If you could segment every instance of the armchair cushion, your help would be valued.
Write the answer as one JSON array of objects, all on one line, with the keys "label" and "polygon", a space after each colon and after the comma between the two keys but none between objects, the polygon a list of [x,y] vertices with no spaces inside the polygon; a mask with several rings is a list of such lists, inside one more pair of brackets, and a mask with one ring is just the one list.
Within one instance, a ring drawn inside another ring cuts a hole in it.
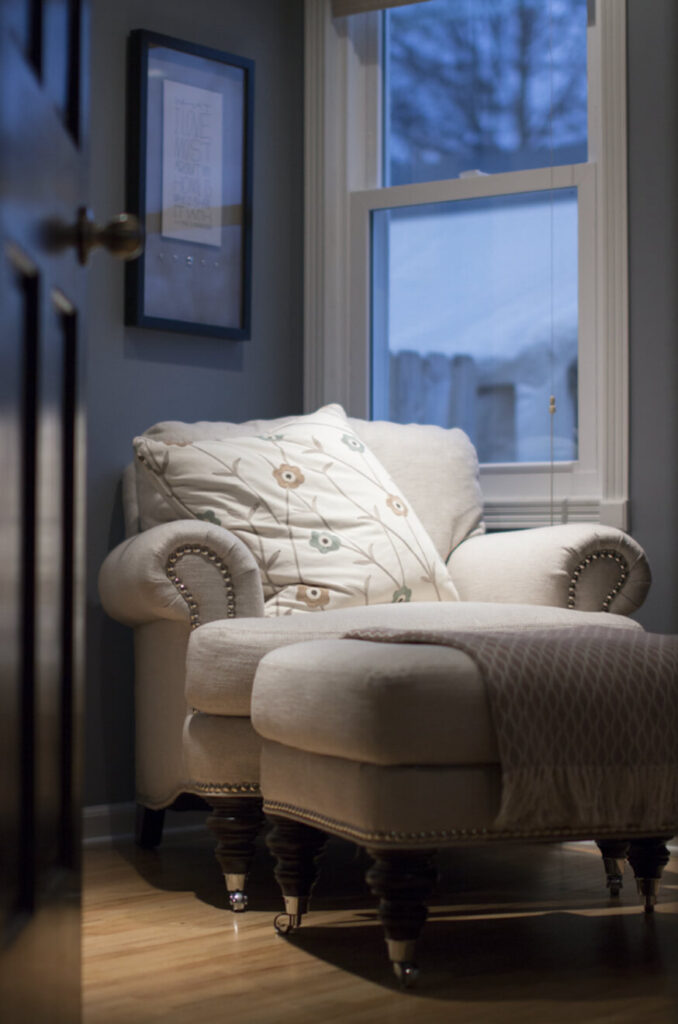
[{"label": "armchair cushion", "polygon": [[409,502],[364,442],[353,432],[340,406],[332,405],[312,415],[283,420],[274,432],[172,444],[143,436],[135,439],[136,458],[177,518],[196,518],[228,528],[249,548],[261,571],[268,616],[349,606],[418,601],[454,601],[459,599],[443,562]]},{"label": "armchair cushion", "polygon": [[320,616],[295,616],[279,619],[249,617],[213,621],[198,628],[191,634],[186,657],[186,700],[191,707],[203,713],[226,716],[249,716],[253,682],[258,663],[265,654],[284,645],[317,639],[339,637],[358,628],[380,628],[476,631],[529,631],[546,628],[555,629],[599,625],[622,629],[642,629],[638,623],[625,617],[598,612],[586,612],[536,605],[465,602],[446,603],[435,602],[337,609]]}]

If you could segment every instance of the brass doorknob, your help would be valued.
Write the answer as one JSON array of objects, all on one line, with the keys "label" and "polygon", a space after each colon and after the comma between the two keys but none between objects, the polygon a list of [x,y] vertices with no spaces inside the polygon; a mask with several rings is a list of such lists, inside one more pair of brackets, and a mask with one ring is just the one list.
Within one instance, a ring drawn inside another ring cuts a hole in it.
[{"label": "brass doorknob", "polygon": [[144,230],[138,218],[131,214],[123,213],[115,217],[104,226],[100,226],[95,223],[91,212],[85,206],[79,210],[73,239],[77,247],[79,262],[84,265],[93,249],[100,246],[108,250],[114,257],[125,260],[135,259],[142,252],[144,243]]}]

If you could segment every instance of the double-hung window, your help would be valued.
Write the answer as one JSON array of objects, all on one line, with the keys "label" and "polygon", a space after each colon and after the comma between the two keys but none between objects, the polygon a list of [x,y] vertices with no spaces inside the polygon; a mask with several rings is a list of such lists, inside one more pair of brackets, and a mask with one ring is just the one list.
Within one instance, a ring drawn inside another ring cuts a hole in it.
[{"label": "double-hung window", "polygon": [[626,274],[625,5],[618,0],[426,0],[414,4],[357,0],[306,0],[306,405],[338,400],[356,416],[463,427],[477,448],[488,523],[499,528],[559,521],[597,521],[627,526],[627,353]]}]

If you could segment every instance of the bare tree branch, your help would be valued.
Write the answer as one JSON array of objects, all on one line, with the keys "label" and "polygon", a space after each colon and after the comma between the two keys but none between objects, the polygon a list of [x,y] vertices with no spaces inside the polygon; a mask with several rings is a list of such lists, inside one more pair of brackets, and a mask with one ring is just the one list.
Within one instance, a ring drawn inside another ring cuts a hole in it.
[{"label": "bare tree branch", "polygon": [[394,164],[403,166],[426,158],[458,168],[451,173],[487,162],[486,170],[501,169],[507,158],[530,160],[529,166],[549,149],[586,143],[586,0],[516,0],[512,8],[499,8],[494,0],[474,0],[471,6],[448,1],[447,5],[437,2],[427,5],[397,8],[390,13],[390,141]]}]

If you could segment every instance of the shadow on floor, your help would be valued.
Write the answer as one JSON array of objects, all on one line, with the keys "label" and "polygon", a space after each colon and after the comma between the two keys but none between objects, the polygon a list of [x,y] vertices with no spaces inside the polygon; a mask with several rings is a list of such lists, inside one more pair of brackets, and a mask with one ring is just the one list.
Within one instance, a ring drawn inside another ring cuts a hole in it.
[{"label": "shadow on floor", "polygon": [[[649,981],[657,996],[673,996],[678,1021],[678,982],[674,976],[678,957],[678,914],[657,914],[648,918],[641,912],[611,916],[547,912],[539,916],[451,919],[444,910],[434,910],[418,944],[418,960],[423,970],[416,989],[417,995],[462,1002],[521,1002],[527,998],[561,1002],[594,1002],[613,998],[628,1000],[647,998]],[[303,951],[340,969],[390,989],[398,987],[386,963],[386,953],[378,923],[351,923],[346,925],[314,926],[310,917],[299,932],[287,940]]]}]

